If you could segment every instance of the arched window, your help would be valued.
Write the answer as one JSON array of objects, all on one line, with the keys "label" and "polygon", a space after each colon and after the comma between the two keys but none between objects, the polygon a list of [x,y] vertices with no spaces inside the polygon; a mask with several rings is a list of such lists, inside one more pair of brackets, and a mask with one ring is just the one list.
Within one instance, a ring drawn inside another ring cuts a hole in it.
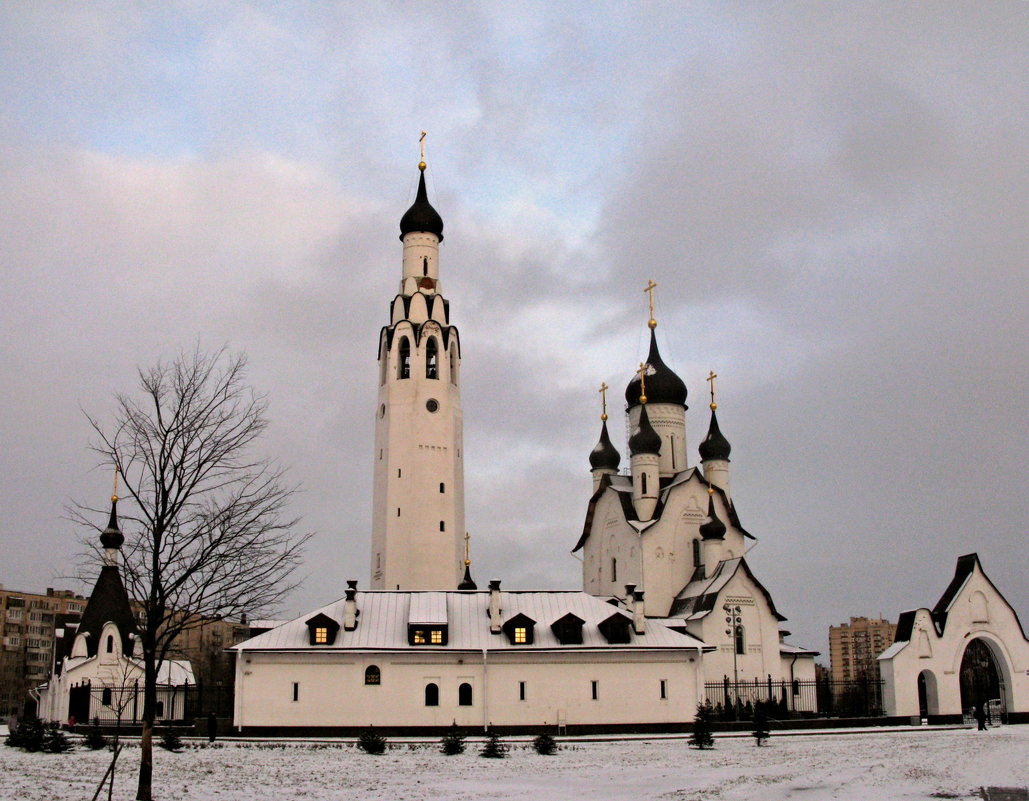
[{"label": "arched window", "polygon": [[645,496],[647,493],[647,477],[646,473],[641,473],[641,495]]},{"label": "arched window", "polygon": [[114,653],[114,639],[113,635],[108,635],[106,641],[106,653]]},{"label": "arched window", "polygon": [[745,654],[745,628],[741,625],[737,625],[735,629],[735,653],[739,655]]},{"label": "arched window", "polygon": [[692,541],[693,559],[693,565],[696,567],[701,565],[701,544],[699,539],[695,539]]},{"label": "arched window", "polygon": [[406,379],[410,377],[410,343],[407,337],[402,337],[398,349],[398,372],[397,374],[399,379]]},{"label": "arched window", "polygon": [[423,277],[428,275],[428,257],[423,255]]},{"label": "arched window", "polygon": [[472,706],[473,700],[473,691],[470,683],[462,683],[459,687],[458,695],[459,705],[462,706]]},{"label": "arched window", "polygon": [[438,348],[436,338],[430,337],[426,346],[426,379],[438,379]]},{"label": "arched window", "polygon": [[369,665],[365,671],[365,685],[381,685],[381,673],[379,667],[375,665]]},{"label": "arched window", "polygon": [[617,581],[618,576],[617,573],[617,559],[612,557],[611,564],[611,581]]},{"label": "arched window", "polygon": [[450,356],[450,382],[455,385],[457,384],[457,373],[456,350],[456,346],[452,342]]},{"label": "arched window", "polygon": [[439,689],[437,684],[433,683],[428,683],[425,688],[425,706],[439,706]]},{"label": "arched window", "polygon": [[445,531],[445,521],[440,520],[439,525],[439,529],[441,532]]}]

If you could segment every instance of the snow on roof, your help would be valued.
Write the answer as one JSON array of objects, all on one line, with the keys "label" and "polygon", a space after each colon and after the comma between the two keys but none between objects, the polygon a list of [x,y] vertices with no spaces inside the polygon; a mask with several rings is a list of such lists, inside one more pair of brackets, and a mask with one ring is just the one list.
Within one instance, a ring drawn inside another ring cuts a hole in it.
[{"label": "snow on roof", "polygon": [[877,657],[878,660],[882,660],[889,659],[893,657],[909,644],[908,640],[907,641],[895,642]]},{"label": "snow on roof", "polygon": [[[342,622],[345,601],[341,599],[233,647],[236,651],[279,650],[412,650],[535,650],[585,648],[622,649],[658,648],[701,649],[705,644],[694,637],[673,631],[659,621],[645,621],[644,635],[632,633],[628,644],[609,644],[598,628],[600,623],[620,611],[605,600],[580,591],[500,591],[501,622],[503,623],[522,613],[536,622],[533,643],[513,645],[505,634],[490,634],[489,608],[491,592],[414,592],[381,590],[357,592],[356,599],[359,615],[355,631],[340,631],[334,646],[311,645],[306,621],[314,614],[321,613]],[[408,641],[408,624],[429,622],[448,624],[447,645],[411,646]],[[570,612],[584,621],[582,645],[561,645],[549,626]],[[436,621],[416,620],[413,615],[423,616],[434,608],[446,613]]]},{"label": "snow on roof", "polygon": [[783,654],[810,655],[819,655],[820,652],[810,649],[788,643],[782,642],[780,645],[780,653]]},{"label": "snow on roof", "polygon": [[438,624],[448,623],[446,595],[441,592],[414,592],[410,597],[409,623]]}]

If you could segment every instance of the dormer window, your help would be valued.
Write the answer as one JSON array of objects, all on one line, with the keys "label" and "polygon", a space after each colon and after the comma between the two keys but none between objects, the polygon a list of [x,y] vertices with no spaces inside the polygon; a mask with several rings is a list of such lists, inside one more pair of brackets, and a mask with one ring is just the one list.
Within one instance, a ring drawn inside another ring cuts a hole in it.
[{"label": "dormer window", "polygon": [[631,641],[629,632],[631,624],[631,618],[619,612],[612,615],[600,623],[598,627],[609,644],[627,644]]},{"label": "dormer window", "polygon": [[585,621],[572,613],[568,613],[551,624],[551,629],[559,641],[563,645],[577,645],[583,643],[583,634],[582,632]]},{"label": "dormer window", "polygon": [[312,646],[325,646],[334,644],[340,628],[339,624],[331,618],[323,613],[322,612],[305,622],[309,630],[309,641]]},{"label": "dormer window", "polygon": [[507,636],[511,645],[529,645],[533,643],[534,639],[534,631],[535,621],[524,614],[519,613],[503,624],[502,629]]},{"label": "dormer window", "polygon": [[448,627],[444,625],[409,625],[409,644],[414,645],[433,645],[442,646],[447,644],[448,638]]}]

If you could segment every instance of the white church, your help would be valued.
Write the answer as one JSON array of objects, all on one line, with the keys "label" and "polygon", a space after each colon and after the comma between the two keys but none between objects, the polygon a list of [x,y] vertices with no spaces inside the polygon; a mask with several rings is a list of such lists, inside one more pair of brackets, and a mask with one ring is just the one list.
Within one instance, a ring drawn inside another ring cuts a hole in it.
[{"label": "white church", "polygon": [[240,733],[345,733],[370,726],[410,733],[452,725],[517,731],[552,726],[563,732],[678,730],[693,720],[707,682],[722,682],[743,694],[748,686],[781,688],[784,695],[800,681],[813,681],[815,652],[783,642],[782,617],[745,558],[748,534],[737,515],[729,488],[729,443],[719,431],[712,388],[710,431],[700,447],[700,463],[690,465],[686,439],[686,385],[662,360],[652,333],[649,360],[629,383],[625,396],[630,427],[628,472],[619,472],[621,458],[609,437],[604,413],[600,441],[589,457],[594,481],[584,529],[573,550],[583,552],[583,590],[506,591],[497,580],[480,590],[472,579],[465,540],[460,337],[443,291],[439,259],[444,222],[428,200],[422,160],[416,198],[400,221],[403,252],[400,282],[379,340],[370,590],[351,580],[343,598],[233,647],[237,654],[234,724]]}]

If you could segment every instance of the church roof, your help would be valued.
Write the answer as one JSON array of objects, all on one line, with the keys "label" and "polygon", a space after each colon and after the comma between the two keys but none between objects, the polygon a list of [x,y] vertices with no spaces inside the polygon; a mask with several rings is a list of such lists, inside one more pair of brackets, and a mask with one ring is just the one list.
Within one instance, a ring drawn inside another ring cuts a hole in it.
[{"label": "church roof", "polygon": [[743,557],[720,561],[709,578],[690,581],[677,595],[672,604],[670,616],[682,616],[689,620],[701,619],[715,609],[719,595],[738,571],[742,570],[756,587],[764,596],[772,613],[778,621],[787,620],[776,611],[771,595],[756,578]]},{"label": "church roof", "polygon": [[641,409],[638,425],[628,441],[630,455],[635,456],[639,454],[659,454],[661,445],[661,439],[650,423],[645,403]]},{"label": "church roof", "polygon": [[617,471],[620,463],[620,454],[610,441],[606,420],[602,424],[602,429],[599,440],[591,452],[589,458],[591,469],[607,469]]},{"label": "church roof", "polygon": [[415,201],[409,209],[405,212],[400,221],[401,239],[408,233],[415,232],[427,232],[435,234],[441,242],[443,238],[443,221],[439,214],[428,201],[425,184],[424,169],[421,169],[419,177],[419,182]]},{"label": "church roof", "polygon": [[130,655],[133,651],[133,635],[137,633],[136,621],[132,612],[128,595],[122,582],[118,568],[112,565],[104,565],[80,619],[75,635],[88,634],[86,641],[88,656],[97,655],[102,630],[105,623],[112,622],[117,626],[122,642],[122,652]]},{"label": "church roof", "polygon": [[[647,402],[653,404],[675,404],[686,408],[687,389],[683,380],[662,361],[658,348],[654,331],[652,327],[649,353],[647,359],[647,366],[645,386]],[[625,391],[625,399],[629,409],[640,404],[641,388],[641,380],[638,373],[629,382]]]},{"label": "church roof", "polygon": [[717,420],[716,411],[712,408],[708,434],[699,446],[699,453],[702,461],[717,460],[729,461],[731,446],[720,430]]},{"label": "church roof", "polygon": [[[349,650],[458,651],[605,649],[702,649],[705,645],[694,637],[676,632],[656,621],[645,621],[644,635],[631,634],[628,644],[610,644],[600,631],[599,624],[614,614],[622,614],[631,622],[629,614],[614,609],[606,600],[580,591],[500,591],[500,603],[502,624],[522,615],[536,622],[532,644],[513,644],[508,637],[490,633],[490,591],[434,591],[416,592],[379,590],[357,592],[358,624],[354,631],[341,631],[334,646],[311,645],[305,621],[311,617],[310,613],[232,647],[238,651]],[[408,625],[429,622],[414,619],[428,614],[442,619],[431,622],[447,624],[448,631],[445,645],[409,645]],[[581,645],[562,645],[550,625],[571,613],[584,621]],[[315,611],[342,622],[345,601],[341,599]]]},{"label": "church roof", "polygon": [[[613,491],[620,503],[626,521],[635,520],[636,516],[632,501],[632,482],[629,476],[605,474],[589,502],[582,532],[572,552],[576,552],[584,546],[591,533],[597,504],[606,492]],[[675,475],[668,484],[662,487],[658,494],[658,503],[653,513],[651,524],[660,522],[667,500],[674,489],[693,480],[703,483],[706,490],[708,484],[702,478],[697,468],[693,467]],[[751,539],[757,539],[743,528],[734,504],[721,487],[710,485],[715,492],[721,496],[728,512],[729,523],[745,537]]]}]

